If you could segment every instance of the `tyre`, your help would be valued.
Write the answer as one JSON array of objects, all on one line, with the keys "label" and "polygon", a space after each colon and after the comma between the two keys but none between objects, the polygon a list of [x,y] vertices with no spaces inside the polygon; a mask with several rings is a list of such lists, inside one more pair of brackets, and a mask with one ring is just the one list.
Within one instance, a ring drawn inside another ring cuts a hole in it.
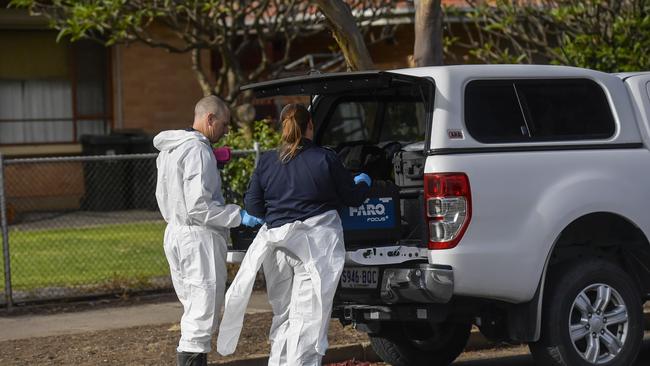
[{"label": "tyre", "polygon": [[614,366],[628,366],[633,364],[641,347],[643,336],[643,325],[642,302],[632,279],[620,268],[614,264],[600,260],[588,260],[581,263],[577,262],[556,271],[549,277],[544,296],[540,340],[529,345],[532,354],[538,365],[561,366],[591,366],[595,365]]},{"label": "tyre", "polygon": [[394,366],[445,366],[450,364],[461,354],[467,343],[471,330],[471,323],[445,323],[433,325],[426,323],[398,323],[383,327],[381,334],[370,334],[371,345],[379,357],[386,362]]}]

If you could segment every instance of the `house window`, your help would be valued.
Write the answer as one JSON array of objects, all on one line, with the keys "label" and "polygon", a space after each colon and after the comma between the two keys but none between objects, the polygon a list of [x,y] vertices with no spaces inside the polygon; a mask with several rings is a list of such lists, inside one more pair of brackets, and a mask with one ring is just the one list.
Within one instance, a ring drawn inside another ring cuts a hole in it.
[{"label": "house window", "polygon": [[88,41],[82,41],[70,44],[64,41],[56,42],[56,33],[48,31],[1,31],[0,36],[0,108],[0,144],[67,143],[76,143],[82,134],[104,134],[110,131],[111,123],[109,99],[109,52],[104,46]]}]

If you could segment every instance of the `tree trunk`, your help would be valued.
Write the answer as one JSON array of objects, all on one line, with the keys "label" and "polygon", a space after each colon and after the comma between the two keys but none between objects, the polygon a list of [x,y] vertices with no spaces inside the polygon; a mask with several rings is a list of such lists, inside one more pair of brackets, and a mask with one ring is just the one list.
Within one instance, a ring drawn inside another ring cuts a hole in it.
[{"label": "tree trunk", "polygon": [[203,69],[201,57],[201,49],[196,48],[191,51],[191,57],[192,69],[194,72],[198,82],[200,86],[204,96],[208,96],[212,94],[213,88],[208,79]]},{"label": "tree trunk", "polygon": [[333,33],[335,39],[341,50],[349,68],[356,71],[373,69],[374,65],[362,35],[356,23],[356,21],[348,5],[342,0],[316,0],[317,5],[326,18]]},{"label": "tree trunk", "polygon": [[441,0],[415,0],[415,36],[413,61],[416,67],[429,66],[443,65],[442,32],[442,19]]}]

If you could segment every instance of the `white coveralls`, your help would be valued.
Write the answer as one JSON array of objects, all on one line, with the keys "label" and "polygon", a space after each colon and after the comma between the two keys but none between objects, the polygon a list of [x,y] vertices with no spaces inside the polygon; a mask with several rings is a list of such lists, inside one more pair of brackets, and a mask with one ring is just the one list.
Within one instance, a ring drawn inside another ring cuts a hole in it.
[{"label": "white coveralls", "polygon": [[223,299],[227,274],[226,263],[228,228],[240,225],[240,207],[235,205],[225,205],[221,190],[221,180],[209,140],[197,131],[172,130],[162,132],[154,138],[154,145],[160,152],[157,161],[157,178],[156,197],[162,215],[167,223],[164,239],[164,250],[169,264],[173,286],[184,310],[181,320],[181,337],[177,352],[207,353],[211,350],[210,340],[217,326]]},{"label": "white coveralls", "polygon": [[252,290],[256,274],[263,263],[269,299],[274,313],[271,329],[271,352],[268,365],[278,366],[283,365],[320,365],[321,359],[328,347],[327,336],[334,294],[343,268],[345,255],[341,222],[337,212],[332,210],[305,220],[292,222],[277,228],[268,229],[264,224],[249,248],[238,272],[226,295],[224,312],[217,341],[217,349],[220,354],[227,355],[234,352],[242,329],[244,315]]}]

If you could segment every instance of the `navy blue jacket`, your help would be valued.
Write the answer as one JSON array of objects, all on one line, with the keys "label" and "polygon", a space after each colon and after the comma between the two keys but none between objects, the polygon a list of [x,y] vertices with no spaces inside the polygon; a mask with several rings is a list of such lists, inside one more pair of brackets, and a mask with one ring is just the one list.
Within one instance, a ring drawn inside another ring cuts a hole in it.
[{"label": "navy blue jacket", "polygon": [[345,206],[360,206],[367,197],[369,186],[365,183],[355,184],[352,175],[342,164],[335,152],[317,146],[304,138],[300,152],[287,163],[280,162],[278,151],[270,151],[261,155],[258,165],[253,174],[245,198],[245,207],[249,214],[264,219],[268,227],[273,228],[298,220],[302,221],[330,210],[336,210]]}]

